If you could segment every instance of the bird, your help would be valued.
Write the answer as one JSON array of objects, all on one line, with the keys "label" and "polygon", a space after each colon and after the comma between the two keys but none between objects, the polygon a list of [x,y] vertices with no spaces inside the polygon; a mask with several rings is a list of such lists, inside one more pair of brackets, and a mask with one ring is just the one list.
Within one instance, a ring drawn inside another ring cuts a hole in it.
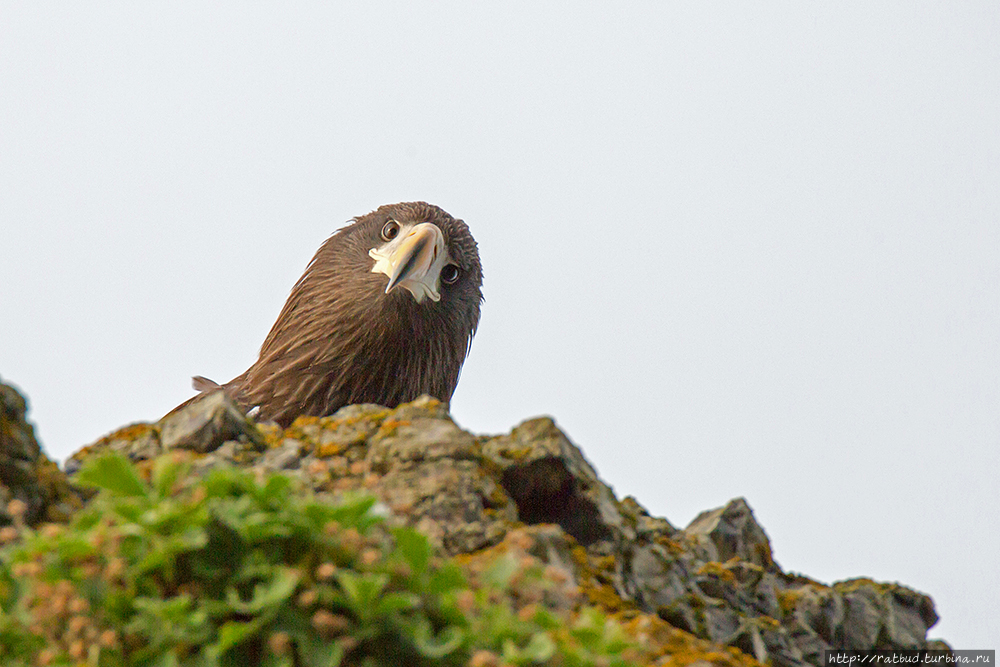
[{"label": "bird", "polygon": [[201,393],[174,411],[207,393],[222,390],[256,421],[272,421],[286,428],[299,416],[329,416],[345,405],[371,403],[393,407],[426,394],[449,403],[480,320],[483,273],[477,244],[465,222],[426,202],[404,202],[380,207],[340,228],[322,244],[295,285],[260,349],[258,358],[245,372],[222,385],[199,375],[193,378],[193,387]]}]

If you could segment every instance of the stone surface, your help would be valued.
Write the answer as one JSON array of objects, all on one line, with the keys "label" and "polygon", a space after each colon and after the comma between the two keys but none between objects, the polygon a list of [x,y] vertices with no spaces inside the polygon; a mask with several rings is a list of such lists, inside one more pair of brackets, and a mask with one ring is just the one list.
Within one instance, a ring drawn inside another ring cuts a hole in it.
[{"label": "stone surface", "polygon": [[750,508],[745,499],[739,498],[731,501],[724,507],[703,512],[696,517],[683,532],[694,539],[707,550],[708,561],[727,561],[733,558],[758,565],[766,569],[775,571],[779,569],[773,561],[768,536],[756,521]]},{"label": "stone surface", "polygon": [[222,391],[212,391],[203,395],[183,409],[171,412],[158,423],[160,444],[165,449],[189,449],[199,453],[206,453],[214,450],[228,440],[234,440],[256,444],[264,449],[264,440],[253,421],[244,415],[239,406]]}]

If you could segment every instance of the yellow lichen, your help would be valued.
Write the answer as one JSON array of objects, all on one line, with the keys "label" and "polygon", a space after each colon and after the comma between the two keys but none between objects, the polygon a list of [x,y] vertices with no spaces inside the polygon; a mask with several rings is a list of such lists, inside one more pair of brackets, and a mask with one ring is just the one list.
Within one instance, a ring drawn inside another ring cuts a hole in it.
[{"label": "yellow lichen", "polygon": [[712,576],[731,584],[735,584],[736,580],[735,576],[730,570],[728,564],[713,561],[702,564],[696,571],[697,574]]},{"label": "yellow lichen", "polygon": [[804,589],[791,589],[789,590],[782,590],[776,591],[777,600],[782,613],[787,615],[794,611],[799,602],[802,598],[804,593]]},{"label": "yellow lichen", "polygon": [[685,547],[679,542],[666,536],[656,537],[655,542],[666,548],[671,555],[679,556],[685,553]]},{"label": "yellow lichen", "polygon": [[316,456],[320,458],[328,458],[342,454],[347,449],[347,445],[343,443],[327,443],[319,446],[315,449]]},{"label": "yellow lichen", "polygon": [[722,667],[761,667],[761,663],[734,647],[723,647],[702,639],[672,626],[655,615],[640,613],[631,615],[621,614],[617,616],[626,634],[638,642],[644,651],[639,664],[679,667],[710,664]]},{"label": "yellow lichen", "polygon": [[498,451],[499,455],[512,460],[520,461],[527,457],[534,449],[530,447],[511,447],[509,448],[503,448]]}]

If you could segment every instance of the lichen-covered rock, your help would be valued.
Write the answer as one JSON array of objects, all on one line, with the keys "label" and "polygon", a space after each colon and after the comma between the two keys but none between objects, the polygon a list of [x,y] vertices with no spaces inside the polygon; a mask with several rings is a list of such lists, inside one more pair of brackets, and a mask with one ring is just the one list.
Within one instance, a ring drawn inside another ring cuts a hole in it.
[{"label": "lichen-covered rock", "polygon": [[[29,525],[35,525],[41,520],[64,521],[73,510],[82,506],[82,496],[71,487],[64,473],[59,470],[57,465],[46,457],[36,439],[33,426],[26,420],[27,404],[24,398],[13,386],[0,382],[0,527],[20,520]],[[21,502],[11,507],[12,500],[17,500]],[[9,509],[14,509],[16,516],[9,514]]]},{"label": "lichen-covered rock", "polygon": [[455,425],[439,401],[425,397],[396,409],[385,419],[371,440],[366,462],[371,473],[381,477],[373,489],[390,507],[450,553],[466,553],[492,545],[499,541],[516,517],[515,507],[492,477],[483,473],[479,461],[479,447],[472,436]]},{"label": "lichen-covered rock", "polygon": [[559,586],[541,602],[565,606],[584,600],[681,646],[711,646],[778,667],[822,664],[823,651],[833,648],[916,648],[941,646],[925,637],[937,618],[930,598],[901,586],[855,579],[830,586],[782,571],[775,561],[769,538],[742,497],[703,513],[682,530],[650,514],[632,497],[619,501],[582,454],[548,417],[526,421],[505,435],[478,438],[456,426],[443,403],[427,396],[392,409],[374,405],[348,406],[328,418],[302,417],[287,428],[249,422],[219,391],[217,399],[195,401],[156,424],[138,424],[118,431],[73,456],[76,462],[108,447],[141,462],[171,448],[191,458],[196,473],[222,466],[241,466],[264,473],[278,471],[299,479],[305,487],[321,494],[364,489],[378,496],[394,521],[419,528],[446,554],[466,554],[472,564],[480,555],[504,551],[542,564]]},{"label": "lichen-covered rock", "polygon": [[482,456],[498,468],[501,484],[516,503],[520,520],[528,524],[551,523],[559,525],[583,545],[621,537],[626,527],[612,490],[600,480],[595,471],[577,447],[571,443],[550,418],[538,418],[523,422],[508,434],[487,439],[482,444]]}]

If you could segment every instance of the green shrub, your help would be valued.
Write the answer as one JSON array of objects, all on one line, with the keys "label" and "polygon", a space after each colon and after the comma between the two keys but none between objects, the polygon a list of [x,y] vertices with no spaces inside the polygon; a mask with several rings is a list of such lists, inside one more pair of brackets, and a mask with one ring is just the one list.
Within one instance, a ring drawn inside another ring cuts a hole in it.
[{"label": "green shrub", "polygon": [[0,552],[0,665],[15,667],[54,665],[185,667],[335,667],[339,665],[524,665],[541,664],[618,666],[632,650],[618,626],[595,609],[556,613],[539,604],[516,604],[511,586],[537,600],[548,585],[541,564],[501,554],[483,574],[474,590],[457,563],[436,557],[426,537],[411,529],[388,526],[371,496],[350,496],[328,503],[296,489],[292,480],[277,474],[260,480],[238,469],[218,469],[201,478],[189,474],[188,463],[167,456],[155,461],[148,483],[122,456],[107,454],[88,461],[76,479],[101,491],[67,526],[47,525],[35,531],[21,526],[19,537]]}]

